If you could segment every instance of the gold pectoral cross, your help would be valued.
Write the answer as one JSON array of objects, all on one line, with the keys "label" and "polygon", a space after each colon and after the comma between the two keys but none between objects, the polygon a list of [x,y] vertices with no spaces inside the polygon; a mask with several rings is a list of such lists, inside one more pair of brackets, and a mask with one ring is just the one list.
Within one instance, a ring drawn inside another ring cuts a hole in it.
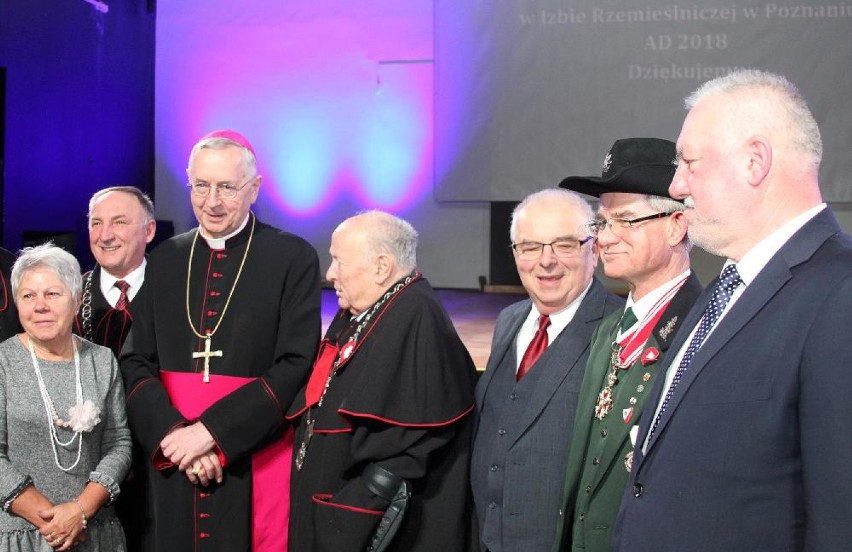
[{"label": "gold pectoral cross", "polygon": [[193,352],[192,355],[193,359],[204,358],[204,362],[203,383],[209,383],[209,362],[211,357],[222,357],[224,353],[220,350],[216,351],[211,351],[211,336],[206,336],[205,341],[204,352]]}]

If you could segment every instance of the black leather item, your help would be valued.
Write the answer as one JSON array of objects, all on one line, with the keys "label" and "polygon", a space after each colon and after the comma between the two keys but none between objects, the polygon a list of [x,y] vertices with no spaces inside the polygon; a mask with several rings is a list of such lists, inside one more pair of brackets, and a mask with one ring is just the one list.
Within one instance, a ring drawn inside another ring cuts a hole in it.
[{"label": "black leather item", "polygon": [[372,492],[381,498],[390,501],[395,497],[401,485],[404,481],[402,478],[371,462],[371,464],[367,465],[361,475],[361,479],[365,486]]},{"label": "black leather item", "polygon": [[411,495],[408,482],[404,479],[374,464],[369,464],[362,473],[361,480],[369,490],[378,496],[387,500],[389,505],[379,523],[367,549],[367,552],[383,552],[391,543],[402,521],[409,500]]}]

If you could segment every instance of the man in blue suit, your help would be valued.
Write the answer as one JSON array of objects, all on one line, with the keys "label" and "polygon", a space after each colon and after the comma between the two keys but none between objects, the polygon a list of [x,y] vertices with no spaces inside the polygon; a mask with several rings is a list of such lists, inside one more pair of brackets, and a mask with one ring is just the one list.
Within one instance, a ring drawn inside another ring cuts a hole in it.
[{"label": "man in blue suit", "polygon": [[554,541],[570,439],[580,386],[586,365],[591,337],[599,322],[608,314],[623,309],[623,300],[609,293],[593,275],[598,257],[597,245],[583,227],[594,217],[588,202],[568,190],[549,189],[528,196],[514,210],[510,230],[514,258],[522,283],[531,298],[505,308],[497,319],[488,366],[476,388],[476,422],[471,469],[471,482],[480,532],[480,549],[501,552],[549,549]]},{"label": "man in blue suit", "polygon": [[817,180],[822,148],[818,126],[799,91],[782,76],[743,69],[706,83],[687,99],[688,113],[678,140],[678,167],[669,193],[685,202],[690,237],[701,247],[728,259],[722,274],[698,300],[677,335],[656,386],[649,416],[642,416],[631,475],[616,526],[612,545],[618,551],[847,551],[852,541],[852,470],[848,469],[852,451],[849,425],[852,420],[852,348],[848,345],[852,320],[852,238],[842,231],[830,210],[822,201]]}]

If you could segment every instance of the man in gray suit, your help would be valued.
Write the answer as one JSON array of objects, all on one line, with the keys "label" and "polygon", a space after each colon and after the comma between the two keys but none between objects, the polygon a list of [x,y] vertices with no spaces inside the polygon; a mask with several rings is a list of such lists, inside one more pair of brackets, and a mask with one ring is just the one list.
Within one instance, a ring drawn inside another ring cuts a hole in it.
[{"label": "man in gray suit", "polygon": [[554,541],[567,457],[579,391],[586,364],[592,334],[602,318],[623,308],[623,300],[608,292],[593,275],[598,257],[597,243],[585,231],[583,225],[594,218],[588,202],[568,190],[549,189],[528,196],[514,210],[510,231],[514,256],[521,281],[531,298],[505,308],[497,319],[488,367],[476,387],[476,422],[471,470],[471,481],[480,531],[480,549],[484,551],[549,550]]}]

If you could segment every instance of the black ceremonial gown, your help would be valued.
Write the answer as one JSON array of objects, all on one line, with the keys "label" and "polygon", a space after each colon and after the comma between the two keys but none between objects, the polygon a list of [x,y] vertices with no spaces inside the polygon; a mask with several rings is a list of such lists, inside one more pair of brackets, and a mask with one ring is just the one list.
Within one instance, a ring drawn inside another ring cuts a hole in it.
[{"label": "black ceremonial gown", "polygon": [[[389,552],[455,552],[469,547],[471,515],[468,478],[471,419],[475,366],[427,280],[418,278],[403,289],[374,316],[375,323],[361,335],[360,344],[333,377],[321,407],[312,409],[316,422],[301,471],[292,470],[290,540],[292,552],[363,552],[388,503],[370,493],[358,479],[366,464],[373,462],[413,483],[412,498]],[[294,442],[294,457],[305,434],[305,390],[300,391],[287,417],[302,416]],[[343,346],[352,330],[348,312],[340,311],[330,327],[326,337],[341,336]]]},{"label": "black ceremonial gown", "polygon": [[[149,286],[145,280],[134,295],[126,310],[117,310],[110,305],[101,289],[101,276],[103,268],[97,265],[93,270],[83,275],[83,288],[82,303],[75,318],[74,333],[100,345],[110,348],[117,358],[130,330],[136,307],[143,302]],[[141,544],[142,532],[145,522],[147,503],[145,495],[146,477],[144,459],[138,442],[134,437],[132,466],[125,481],[121,483],[121,493],[116,504],[116,512],[123,526],[129,552],[142,551]]]},{"label": "black ceremonial gown", "polygon": [[191,485],[185,475],[166,462],[158,445],[170,430],[189,422],[175,407],[163,383],[169,372],[185,378],[193,394],[203,394],[207,387],[202,383],[203,359],[193,359],[192,354],[204,350],[204,342],[192,333],[186,314],[187,263],[196,229],[168,240],[151,253],[145,279],[150,291],[132,328],[121,358],[121,368],[126,382],[128,420],[148,458],[153,517],[145,535],[146,547],[159,551],[248,551],[253,549],[253,506],[263,493],[253,491],[253,460],[280,443],[286,426],[285,411],[309,373],[320,332],[320,275],[316,251],[304,240],[258,221],[244,267],[224,316],[223,311],[246,250],[253,221],[249,220],[244,230],[226,242],[226,249],[212,250],[200,236],[193,255],[189,298],[194,327],[204,333],[222,322],[212,337],[211,351],[222,351],[222,356],[210,358],[211,385],[224,380],[255,378],[207,407],[198,417],[215,438],[219,455],[225,462],[224,483],[205,488]]},{"label": "black ceremonial gown", "polygon": [[14,254],[0,247],[0,342],[22,331],[17,310],[12,293],[10,277],[12,267],[16,258]]}]

